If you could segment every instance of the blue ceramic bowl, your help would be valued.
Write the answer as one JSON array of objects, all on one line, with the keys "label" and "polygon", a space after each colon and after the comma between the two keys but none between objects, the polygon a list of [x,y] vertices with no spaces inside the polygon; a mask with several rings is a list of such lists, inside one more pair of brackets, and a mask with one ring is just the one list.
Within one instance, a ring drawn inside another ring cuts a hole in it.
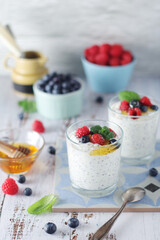
[{"label": "blue ceramic bowl", "polygon": [[116,67],[108,66],[103,66],[95,64],[92,63],[88,61],[83,57],[81,59],[85,74],[89,84],[92,90],[97,92],[106,93],[111,92],[109,93],[118,92],[124,90],[128,84],[130,80],[135,63],[134,59],[131,63],[121,66],[114,66]]},{"label": "blue ceramic bowl", "polygon": [[70,93],[62,94],[54,94],[46,93],[38,89],[37,84],[37,83],[34,84],[33,89],[35,97],[38,112],[45,117],[49,119],[64,119],[73,117],[78,115],[81,113],[83,104],[84,82],[80,79],[78,78],[74,78],[81,84],[81,88],[78,90]]}]

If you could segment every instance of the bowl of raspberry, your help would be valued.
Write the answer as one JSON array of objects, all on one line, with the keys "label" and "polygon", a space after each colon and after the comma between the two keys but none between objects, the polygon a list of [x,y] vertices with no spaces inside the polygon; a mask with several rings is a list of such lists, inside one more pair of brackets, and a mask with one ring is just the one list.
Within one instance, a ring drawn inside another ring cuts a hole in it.
[{"label": "bowl of raspberry", "polygon": [[92,90],[96,92],[100,92],[104,93],[111,92],[116,92],[124,90],[128,84],[131,78],[135,63],[135,59],[130,51],[125,49],[122,45],[118,44],[111,44],[105,43],[99,46],[95,45],[85,49],[84,54],[81,59],[84,71],[89,84]]},{"label": "bowl of raspberry", "polygon": [[35,83],[33,88],[37,107],[38,112],[45,117],[49,119],[65,119],[76,116],[80,114],[82,110],[83,101],[84,83],[81,79],[70,74],[62,74],[55,72],[54,72],[44,76],[42,79]]}]

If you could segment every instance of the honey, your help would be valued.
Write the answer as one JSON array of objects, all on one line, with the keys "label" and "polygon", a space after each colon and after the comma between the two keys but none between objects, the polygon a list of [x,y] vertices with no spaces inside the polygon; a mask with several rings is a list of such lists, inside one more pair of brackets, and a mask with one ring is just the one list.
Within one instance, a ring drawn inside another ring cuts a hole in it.
[{"label": "honey", "polygon": [[13,146],[18,147],[18,146],[22,146],[26,147],[30,149],[30,153],[26,156],[21,158],[10,158],[5,154],[1,152],[0,153],[0,168],[5,172],[11,174],[17,174],[27,172],[32,166],[34,162],[38,155],[38,154],[35,153],[39,150],[35,147],[35,146],[23,143],[14,143]]}]

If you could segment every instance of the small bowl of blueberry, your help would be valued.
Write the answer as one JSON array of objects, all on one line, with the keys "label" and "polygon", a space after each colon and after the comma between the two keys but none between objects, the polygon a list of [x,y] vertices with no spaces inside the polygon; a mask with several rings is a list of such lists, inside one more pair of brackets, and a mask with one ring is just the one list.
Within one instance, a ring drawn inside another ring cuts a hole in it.
[{"label": "small bowl of blueberry", "polygon": [[54,72],[53,73],[45,75],[42,79],[35,83],[33,87],[36,103],[38,112],[47,118],[52,119],[64,119],[76,116],[80,114],[82,110],[83,101],[84,83],[81,79],[70,74],[61,74]]}]

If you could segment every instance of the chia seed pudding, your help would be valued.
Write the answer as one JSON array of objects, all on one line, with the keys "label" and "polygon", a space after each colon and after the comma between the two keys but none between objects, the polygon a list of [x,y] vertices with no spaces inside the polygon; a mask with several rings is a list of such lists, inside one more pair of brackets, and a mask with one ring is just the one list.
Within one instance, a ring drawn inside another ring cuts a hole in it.
[{"label": "chia seed pudding", "polygon": [[[115,124],[110,123],[105,121],[94,121],[82,121],[74,124],[69,127],[66,134],[67,138],[67,144],[68,158],[70,178],[73,186],[75,190],[84,195],[94,197],[98,197],[107,195],[114,191],[117,185],[118,178],[119,174],[120,162],[120,158],[122,135],[122,131],[120,127]],[[95,135],[92,131],[91,135],[92,126],[102,126],[107,126],[114,131],[114,135],[109,139],[104,142],[104,144],[99,144],[95,142],[91,142]],[[83,142],[83,137],[77,137],[77,130],[82,128],[86,125],[89,130],[88,134],[89,138],[86,137]]]},{"label": "chia seed pudding", "polygon": [[[157,129],[159,120],[159,109],[156,101],[152,100],[151,99],[152,105],[147,107],[145,112],[141,111],[140,115],[128,115],[126,111],[120,111],[122,101],[120,101],[118,97],[114,97],[109,103],[108,112],[109,117],[109,121],[115,122],[117,124],[122,127],[124,134],[123,142],[122,147],[122,158],[125,162],[133,164],[142,164],[152,158],[155,150],[155,146]],[[154,110],[150,107],[155,105]],[[132,114],[132,109],[131,112]]]}]

